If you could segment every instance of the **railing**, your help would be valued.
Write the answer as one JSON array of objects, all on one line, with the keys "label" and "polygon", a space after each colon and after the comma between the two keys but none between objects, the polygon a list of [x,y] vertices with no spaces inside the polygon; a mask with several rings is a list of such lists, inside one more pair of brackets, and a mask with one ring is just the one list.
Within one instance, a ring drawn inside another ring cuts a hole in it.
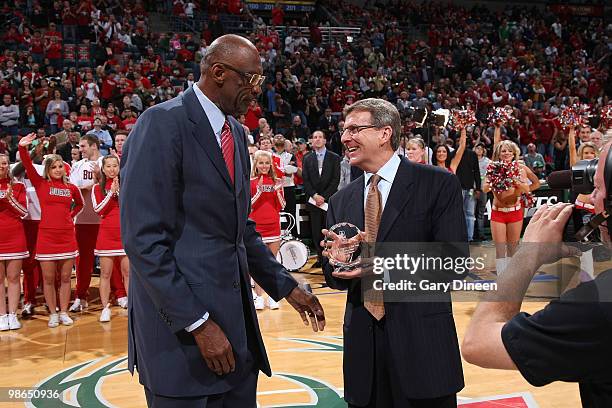
[{"label": "railing", "polygon": [[[202,31],[205,22],[209,22],[207,13],[198,13],[192,18],[177,17],[173,16],[170,22],[170,31],[179,33],[186,32],[191,32],[198,33]],[[319,28],[322,35],[322,41],[327,44],[339,41],[343,42],[348,37],[357,38],[361,32],[361,27],[328,27],[324,26]],[[219,17],[225,33],[247,34],[251,29],[251,23],[243,20],[237,16],[222,14]],[[303,37],[310,39],[310,31],[309,27],[296,27],[276,26],[277,31],[282,41],[289,34],[288,30],[293,30],[298,29]]]},{"label": "railing", "polygon": [[[325,43],[330,43],[340,41],[344,42],[347,37],[357,38],[361,32],[361,27],[352,27],[348,26],[342,27],[329,27],[323,26],[318,28],[320,29],[322,36],[322,41]],[[286,30],[293,30],[298,29],[303,37],[310,39],[310,27],[295,27],[277,26],[276,28],[279,33],[280,37],[284,39],[289,34]]]},{"label": "railing", "polygon": [[[204,23],[209,22],[208,14],[204,12],[194,14],[194,17],[182,17],[172,16],[170,22],[170,31],[175,32],[185,32],[200,33],[204,27]],[[247,33],[252,27],[251,23],[240,19],[241,17],[229,14],[219,14],[218,16],[225,33]]]}]

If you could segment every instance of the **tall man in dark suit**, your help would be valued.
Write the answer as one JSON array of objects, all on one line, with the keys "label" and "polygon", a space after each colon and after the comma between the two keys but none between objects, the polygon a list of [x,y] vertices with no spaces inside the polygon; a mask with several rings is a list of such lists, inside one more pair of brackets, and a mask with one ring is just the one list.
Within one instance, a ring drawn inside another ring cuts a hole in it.
[{"label": "tall man in dark suit", "polygon": [[341,160],[338,155],[326,149],[326,140],[325,133],[321,131],[313,132],[311,144],[313,151],[304,157],[302,173],[305,195],[308,200],[307,207],[309,211],[310,222],[313,242],[317,251],[318,260],[312,267],[321,267],[322,257],[320,243],[322,237],[321,230],[325,227],[326,211],[325,209],[330,198],[338,189],[340,178],[340,166]]},{"label": "tall man in dark suit", "polygon": [[296,282],[274,258],[255,230],[255,223],[250,219],[249,162],[246,134],[234,116],[245,113],[249,104],[261,91],[263,76],[257,50],[247,39],[229,34],[213,41],[201,63],[201,79],[180,96],[145,111],[136,124],[124,148],[122,157],[121,224],[124,244],[131,266],[129,313],[129,370],[137,367],[149,407],[213,408],[224,407],[255,407],[258,370],[271,375],[251,296],[249,274],[277,301],[284,297],[300,314],[306,323],[309,317],[315,331],[324,328],[323,310],[315,297],[296,286]]},{"label": "tall man in dark suit", "polygon": [[[362,298],[363,277],[366,272],[361,269],[345,272],[334,271],[326,259],[324,263],[325,278],[330,287],[348,291],[344,323],[344,375],[345,399],[351,407],[401,408],[422,407],[456,407],[456,394],[464,385],[458,344],[449,294],[442,294],[431,302],[385,302],[384,298],[374,299]],[[387,101],[371,98],[358,101],[344,110],[345,122],[342,140],[348,151],[351,164],[364,169],[364,174],[333,196],[330,200],[327,217],[328,227],[340,222],[352,223],[366,233],[374,236],[367,241],[396,243],[444,241],[466,243],[466,227],[462,207],[461,187],[456,177],[442,169],[413,163],[393,153],[397,150],[401,130],[400,117],[396,107]],[[372,217],[372,206],[376,207],[377,217]]]},{"label": "tall man in dark suit", "polygon": [[[481,188],[481,181],[479,164],[477,154],[471,149],[466,149],[457,168],[456,173],[462,187],[463,201],[463,205],[467,228],[468,241],[472,241],[474,232],[476,202],[482,193]],[[479,234],[484,234],[480,230]]]},{"label": "tall man in dark suit", "polygon": [[337,118],[332,115],[332,109],[328,107],[327,109],[326,107],[324,114],[320,117],[318,125],[318,130],[321,130],[325,132],[328,132],[332,126],[337,126],[338,122]]}]

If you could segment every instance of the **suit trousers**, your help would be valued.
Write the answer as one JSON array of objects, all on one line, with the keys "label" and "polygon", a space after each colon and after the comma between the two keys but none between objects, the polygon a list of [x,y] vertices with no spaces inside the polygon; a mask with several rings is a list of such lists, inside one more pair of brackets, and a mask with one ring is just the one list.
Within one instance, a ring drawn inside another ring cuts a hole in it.
[{"label": "suit trousers", "polygon": [[321,230],[326,227],[326,211],[323,210],[311,204],[306,204],[309,211],[310,222],[313,245],[317,252],[317,259],[320,263],[322,259],[322,250],[320,244],[321,239],[322,240],[322,235]]},{"label": "suit trousers", "polygon": [[374,374],[369,404],[362,406],[348,404],[348,408],[457,408],[456,394],[430,399],[408,399],[401,391],[401,385],[398,378],[394,373],[393,366],[396,364],[389,346],[387,329],[386,328],[386,318],[384,317],[379,321],[372,317],[373,324],[373,341],[375,350],[374,359]]},{"label": "suit trousers", "polygon": [[191,397],[169,397],[155,394],[145,387],[145,395],[148,408],[233,408],[237,407],[252,408],[256,408],[256,394],[258,375],[258,369],[252,368],[238,386],[224,393],[205,396]]}]

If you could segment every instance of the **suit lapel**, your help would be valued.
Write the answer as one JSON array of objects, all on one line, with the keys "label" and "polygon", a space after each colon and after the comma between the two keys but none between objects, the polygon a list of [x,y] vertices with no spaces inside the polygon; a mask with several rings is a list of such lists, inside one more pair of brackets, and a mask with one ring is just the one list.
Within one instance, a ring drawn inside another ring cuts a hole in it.
[{"label": "suit lapel", "polygon": [[198,143],[203,149],[226,184],[231,188],[231,182],[228,170],[214,132],[207,117],[205,112],[202,108],[192,87],[183,93],[183,98],[189,118],[194,124],[193,131],[194,137]]},{"label": "suit lapel", "polygon": [[[365,230],[364,201],[364,186],[365,180],[363,175],[350,184],[346,188],[351,188],[347,203],[346,204],[346,213],[348,216],[348,221],[358,227],[361,232]],[[339,220],[340,222],[344,220]]]},{"label": "suit lapel", "polygon": [[408,202],[413,198],[409,190],[413,182],[413,172],[410,168],[411,165],[406,159],[402,158],[384,208],[378,232],[377,242],[383,242],[393,227],[395,221]]}]

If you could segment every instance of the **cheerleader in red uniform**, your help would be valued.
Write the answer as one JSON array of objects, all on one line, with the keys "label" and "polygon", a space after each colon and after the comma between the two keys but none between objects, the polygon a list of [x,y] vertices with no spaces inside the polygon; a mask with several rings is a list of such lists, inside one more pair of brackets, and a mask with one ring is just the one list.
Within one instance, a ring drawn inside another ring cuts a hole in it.
[{"label": "cheerleader in red uniform", "polygon": [[[521,202],[521,195],[537,190],[540,186],[539,178],[525,165],[519,162],[520,177],[514,181],[513,187],[500,193],[493,191],[494,197],[491,214],[491,234],[496,247],[496,271],[499,276],[504,272],[511,258],[516,251],[520,240],[524,216],[524,209]],[[509,163],[519,160],[520,150],[516,144],[509,140],[501,140],[501,133],[500,126],[496,123],[494,134],[494,143],[493,162],[502,162]],[[491,181],[486,177],[482,192],[487,193],[492,190]]]},{"label": "cheerleader in red uniform", "polygon": [[[50,311],[48,327],[57,327],[60,323],[64,325],[70,325],[74,322],[67,313],[70,296],[70,279],[75,257],[79,255],[75,238],[74,217],[83,209],[83,199],[79,189],[67,181],[64,163],[60,155],[49,155],[44,162],[44,172],[42,178],[37,172],[30,158],[27,148],[37,136],[33,133],[21,139],[19,143],[19,152],[28,177],[35,189],[40,203],[41,211],[41,218],[36,247],[36,259],[40,262],[43,276],[43,286],[45,299]],[[56,301],[55,278],[59,270],[61,282],[59,291],[60,307],[60,314],[56,314]]]},{"label": "cheerleader in red uniform", "polygon": [[111,318],[111,305],[109,301],[111,289],[111,279],[115,258],[120,258],[121,272],[123,277],[125,288],[128,288],[129,278],[129,262],[122,245],[120,228],[119,197],[119,158],[110,155],[103,158],[102,163],[102,172],[99,184],[94,185],[92,197],[94,211],[102,218],[95,248],[95,255],[100,257],[100,295],[102,303],[105,306],[99,318],[100,322],[108,322]]},{"label": "cheerleader in red uniform", "polygon": [[[16,313],[20,296],[20,274],[22,266],[22,260],[29,257],[23,225],[21,219],[27,214],[26,191],[24,185],[12,179],[9,170],[9,156],[0,153],[0,331],[20,329],[21,325],[17,317]],[[4,281],[6,276],[8,283],[8,315],[5,300],[5,290]]]},{"label": "cheerleader in red uniform", "polygon": [[[280,246],[280,212],[285,206],[285,201],[283,193],[282,179],[278,178],[273,168],[273,158],[270,152],[259,150],[254,154],[250,188],[251,192],[251,211],[250,218],[256,222],[256,229],[262,237],[264,243],[266,243],[271,252],[276,256]],[[259,285],[255,285],[255,291],[256,295],[254,299],[256,309],[261,310],[264,308],[263,290]],[[278,309],[278,303],[268,296],[268,304],[271,309]]]}]

